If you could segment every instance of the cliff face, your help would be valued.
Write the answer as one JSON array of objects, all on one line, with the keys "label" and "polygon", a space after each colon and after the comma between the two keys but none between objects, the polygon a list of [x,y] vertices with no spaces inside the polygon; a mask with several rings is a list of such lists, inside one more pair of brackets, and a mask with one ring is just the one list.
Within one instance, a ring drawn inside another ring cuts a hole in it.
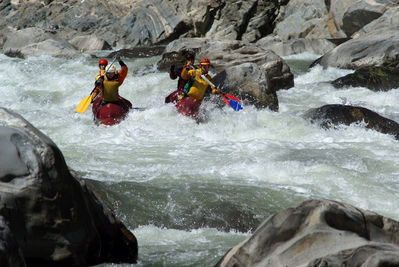
[{"label": "cliff face", "polygon": [[228,1],[224,0],[212,1],[208,0],[196,1],[168,1],[164,0],[128,1],[121,0],[111,1],[90,0],[82,1],[11,1],[7,0],[0,5],[1,18],[0,35],[4,37],[7,32],[32,27],[37,27],[54,33],[67,40],[78,35],[95,35],[113,46],[124,47],[131,47],[141,45],[162,44],[181,37],[206,37],[220,39],[246,40],[253,42],[272,32],[273,24],[279,8],[278,1],[272,0]]}]

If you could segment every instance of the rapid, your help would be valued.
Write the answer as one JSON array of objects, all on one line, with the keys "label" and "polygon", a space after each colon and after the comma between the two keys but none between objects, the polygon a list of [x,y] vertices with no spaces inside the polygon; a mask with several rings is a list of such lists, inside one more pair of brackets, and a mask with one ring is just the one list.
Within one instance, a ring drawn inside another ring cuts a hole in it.
[{"label": "rapid", "polygon": [[[205,122],[198,124],[192,119],[179,115],[172,104],[164,104],[164,98],[176,88],[177,80],[170,80],[168,73],[157,71],[156,64],[160,57],[133,59],[123,59],[129,69],[128,75],[120,90],[120,95],[131,101],[134,107],[146,108],[145,111],[132,110],[124,121],[115,126],[95,126],[90,107],[83,115],[73,111],[80,101],[91,92],[98,69],[97,60],[83,56],[72,59],[65,59],[42,56],[23,59],[11,58],[0,54],[0,106],[18,113],[55,142],[62,152],[69,167],[86,179],[98,181],[107,195],[111,206],[117,216],[137,236],[139,247],[139,260],[136,266],[214,266],[229,249],[249,236],[257,226],[271,214],[313,198],[337,200],[399,220],[399,210],[396,205],[399,195],[399,142],[392,136],[367,129],[361,125],[342,126],[327,130],[309,122],[303,116],[309,109],[328,104],[347,104],[365,107],[395,121],[399,121],[399,89],[376,93],[361,87],[336,89],[328,82],[353,71],[334,68],[324,69],[318,66],[308,70],[308,66],[319,55],[303,54],[284,58],[295,75],[295,87],[278,91],[279,111],[261,110],[245,105],[243,110],[236,112],[227,106],[221,109],[210,103],[203,103]],[[133,266],[124,264],[103,264],[102,267],[117,266]]]}]

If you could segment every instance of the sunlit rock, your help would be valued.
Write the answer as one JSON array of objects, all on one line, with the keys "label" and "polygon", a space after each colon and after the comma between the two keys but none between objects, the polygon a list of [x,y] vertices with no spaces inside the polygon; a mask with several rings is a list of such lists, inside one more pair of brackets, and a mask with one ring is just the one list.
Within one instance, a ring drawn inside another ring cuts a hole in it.
[{"label": "sunlit rock", "polygon": [[210,72],[219,74],[214,77],[218,81],[218,85],[225,89],[224,93],[233,93],[238,95],[243,99],[260,108],[268,107],[274,110],[278,110],[278,103],[276,91],[293,87],[294,83],[293,76],[289,67],[283,59],[272,51],[264,49],[252,44],[246,42],[225,40],[223,41],[216,41],[205,38],[183,38],[170,43],[166,48],[162,58],[158,63],[159,70],[168,70],[171,65],[178,65],[182,64],[182,59],[185,54],[190,51],[196,54],[196,62],[203,57],[209,58],[211,62]]},{"label": "sunlit rock", "polygon": [[28,28],[12,32],[6,35],[6,40],[3,47],[5,53],[10,53],[18,51],[23,55],[47,55],[59,57],[70,57],[78,55],[79,52],[70,44],[64,40],[59,38],[56,36],[39,28]]},{"label": "sunlit rock", "polygon": [[220,267],[235,266],[384,266],[399,266],[399,222],[390,219],[369,211],[363,210],[347,204],[326,200],[310,200],[302,203],[296,207],[287,209],[274,214],[265,221],[254,231],[253,235],[231,249],[219,262],[216,266]]},{"label": "sunlit rock", "polygon": [[68,42],[73,45],[76,49],[82,52],[86,51],[97,50],[111,50],[112,48],[110,44],[109,44],[104,40],[94,35],[80,35],[82,36],[77,36]]},{"label": "sunlit rock", "polygon": [[267,72],[259,68],[259,66],[254,63],[245,63],[240,65],[229,67],[219,73],[214,77],[215,85],[219,87],[224,91],[226,91],[240,99],[243,99],[246,104],[250,104],[255,106],[258,108],[269,108],[274,111],[278,111],[278,100],[276,92],[272,89],[271,82],[267,75]]}]

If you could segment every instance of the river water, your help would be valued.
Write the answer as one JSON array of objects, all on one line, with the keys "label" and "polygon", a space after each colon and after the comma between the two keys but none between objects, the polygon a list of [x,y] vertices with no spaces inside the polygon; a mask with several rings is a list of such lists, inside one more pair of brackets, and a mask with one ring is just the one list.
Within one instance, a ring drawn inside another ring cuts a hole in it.
[{"label": "river water", "polygon": [[[209,103],[204,103],[205,122],[198,124],[191,119],[178,114],[172,104],[164,104],[164,97],[176,87],[177,81],[169,79],[168,73],[156,71],[156,63],[161,57],[141,59],[125,59],[130,71],[119,93],[131,101],[134,107],[145,107],[146,111],[132,111],[123,122],[115,126],[95,126],[90,108],[83,114],[74,113],[74,109],[92,89],[97,69],[97,60],[86,58],[62,59],[43,56],[23,59],[10,58],[0,54],[0,106],[16,111],[53,140],[61,150],[68,165],[84,178],[99,181],[108,193],[111,205],[116,214],[137,237],[139,246],[139,262],[136,266],[214,266],[231,247],[248,237],[261,222],[273,213],[312,198],[324,198],[348,203],[399,220],[397,202],[399,195],[399,143],[392,137],[355,125],[326,130],[308,122],[302,117],[309,109],[328,104],[351,104],[368,108],[399,122],[399,89],[386,92],[373,92],[363,87],[334,89],[329,82],[352,71],[333,68],[324,69],[320,67],[306,68],[318,55],[304,54],[285,58],[295,76],[295,87],[278,92],[280,111],[276,112],[245,106],[239,113],[226,106],[222,110]],[[103,264],[102,267],[117,266],[134,266],[126,264]]]}]

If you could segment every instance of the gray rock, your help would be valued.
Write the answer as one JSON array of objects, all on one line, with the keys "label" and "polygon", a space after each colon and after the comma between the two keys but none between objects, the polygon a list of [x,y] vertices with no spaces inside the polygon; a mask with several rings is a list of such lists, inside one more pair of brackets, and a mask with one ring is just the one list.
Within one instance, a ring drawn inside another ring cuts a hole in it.
[{"label": "gray rock", "polygon": [[382,15],[382,16],[377,19],[374,20],[365,26],[354,34],[354,38],[357,38],[361,36],[366,35],[369,33],[373,32],[377,33],[389,30],[394,30],[399,31],[399,6],[396,7],[388,10]]},{"label": "gray rock", "polygon": [[377,67],[370,66],[370,67],[359,68],[355,72],[339,78],[333,81],[332,83],[335,87],[340,88],[347,86],[360,87],[365,87],[370,89],[374,91],[387,91],[395,88],[399,88],[399,69],[395,66],[381,67]]},{"label": "gray rock", "polygon": [[338,125],[350,125],[353,123],[364,123],[365,127],[371,129],[375,130],[382,133],[392,135],[399,140],[399,124],[392,120],[384,117],[375,112],[363,107],[344,105],[332,104],[334,105],[327,105],[317,108],[309,110],[304,116],[313,123],[317,123],[324,128],[329,128],[334,127]]},{"label": "gray rock", "polygon": [[346,33],[343,30],[343,18],[347,10],[359,0],[332,0],[331,2],[330,0],[329,12],[329,16],[330,18],[329,23],[330,31],[334,37],[339,38],[343,38],[348,37]]},{"label": "gray rock", "polygon": [[231,40],[242,40],[250,42],[254,42],[260,38],[272,32],[272,26],[277,14],[278,6],[274,1],[258,0],[243,1],[241,0],[237,0],[233,1],[222,1],[224,2],[220,7],[209,25],[210,25],[209,30],[205,31],[205,37],[220,40],[226,39]]},{"label": "gray rock", "polygon": [[291,0],[285,8],[280,14],[273,33],[282,40],[286,40],[302,38],[316,39],[321,38],[330,38],[335,37],[330,34],[328,27],[328,10],[324,0]]},{"label": "gray rock", "polygon": [[287,209],[272,215],[255,230],[253,235],[231,249],[219,262],[216,266],[220,267],[231,266],[352,266],[383,266],[377,263],[383,263],[387,266],[397,266],[399,257],[399,222],[390,219],[369,211],[362,210],[350,205],[328,200],[310,200],[302,203],[296,207]]},{"label": "gray rock", "polygon": [[39,28],[27,28],[25,29],[11,32],[6,35],[6,40],[3,47],[5,53],[10,53],[18,51],[23,55],[39,55],[64,56],[68,56],[70,57],[78,55],[79,52],[70,44],[54,35],[43,30]]},{"label": "gray rock", "polygon": [[135,0],[131,1],[121,0],[106,2],[98,0],[86,1],[73,0],[69,1],[36,1],[32,2],[20,1],[12,1],[14,5],[8,0],[0,4],[0,10],[3,15],[0,19],[0,38],[12,29],[17,30],[31,27],[35,27],[53,31],[60,39],[69,40],[77,36],[93,34],[109,43],[112,47],[129,48],[141,45],[164,45],[172,40],[183,37],[201,37],[206,36],[214,39],[221,38],[241,39],[253,42],[272,31],[274,20],[278,13],[279,5],[278,1],[258,0],[245,1],[241,0],[228,1],[224,0],[217,1],[205,0],[201,1]]},{"label": "gray rock", "polygon": [[319,55],[323,55],[337,46],[331,41],[327,39],[307,39],[303,38],[287,40],[288,41],[282,41],[278,38],[273,36],[267,36],[257,41],[256,45],[265,49],[271,50],[275,53],[280,56],[286,56],[294,54],[299,54],[307,52]]},{"label": "gray rock", "polygon": [[217,74],[214,78],[215,85],[222,89],[222,91],[228,92],[233,95],[244,101],[245,104],[250,104],[255,106],[258,108],[265,108],[267,107],[274,111],[278,111],[278,100],[276,92],[270,89],[271,88],[270,81],[267,75],[266,71],[260,69],[258,65],[254,63],[245,63],[240,65],[229,67]]},{"label": "gray rock", "polygon": [[320,58],[316,63],[320,64],[324,67],[335,67],[347,69],[356,69],[369,66],[376,66],[391,65],[399,62],[399,30],[388,30],[390,31],[372,32],[366,35],[363,35],[358,38],[350,40],[338,46]]},{"label": "gray rock", "polygon": [[216,41],[205,38],[183,38],[170,43],[166,48],[162,58],[158,63],[159,70],[169,70],[170,65],[179,65],[186,52],[189,51],[196,53],[196,61],[203,57],[209,58],[211,62],[211,72],[218,73],[215,77],[219,84],[223,84],[224,92],[238,95],[249,104],[253,104],[260,109],[266,107],[276,111],[278,110],[278,101],[276,93],[277,90],[291,88],[294,84],[293,75],[284,60],[270,50],[266,50],[250,43],[239,41]]},{"label": "gray rock", "polygon": [[93,265],[105,262],[125,262],[134,263],[137,258],[137,241],[134,236],[112,213],[84,184],[77,181],[68,169],[62,154],[55,144],[46,136],[30,124],[20,116],[0,107],[0,155],[2,159],[0,163],[0,215],[4,217],[19,247],[28,266],[72,266]]},{"label": "gray rock", "polygon": [[112,48],[110,44],[94,35],[85,35],[81,36],[77,36],[68,42],[75,47],[78,50],[82,52],[86,51],[101,50],[111,50]]},{"label": "gray rock", "polygon": [[17,243],[9,227],[8,226],[6,221],[3,216],[0,216],[0,266],[5,267],[24,267],[26,266],[24,258],[22,252]]},{"label": "gray rock", "polygon": [[260,67],[267,72],[268,78],[270,81],[270,90],[275,91],[292,87],[293,85],[293,75],[288,66],[283,59],[270,50],[264,49],[253,44],[241,41],[228,40],[218,41],[211,40],[207,38],[183,38],[172,42],[166,47],[162,58],[158,64],[159,70],[168,70],[171,64],[180,64],[170,59],[180,58],[173,56],[180,51],[191,51],[195,52],[197,61],[203,57],[209,58],[211,62],[211,71],[217,73],[224,70],[229,67],[243,64],[244,63],[255,63]]},{"label": "gray rock", "polygon": [[342,19],[342,29],[346,34],[348,36],[352,36],[352,34],[359,30],[366,25],[376,19],[383,15],[386,10],[385,5],[380,4],[373,1],[367,2],[369,1],[355,1],[346,11]]}]

